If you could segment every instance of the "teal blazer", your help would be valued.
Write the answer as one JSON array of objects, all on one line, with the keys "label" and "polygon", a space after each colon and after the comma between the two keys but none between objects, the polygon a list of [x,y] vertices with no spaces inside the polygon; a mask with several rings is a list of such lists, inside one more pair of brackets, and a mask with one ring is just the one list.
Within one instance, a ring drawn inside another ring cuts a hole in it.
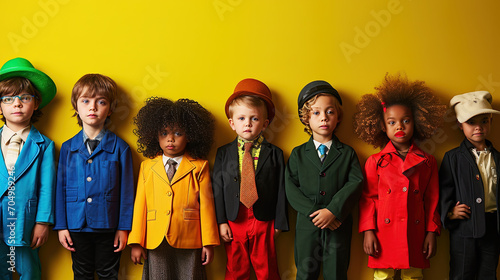
[{"label": "teal blazer", "polygon": [[[37,222],[53,224],[54,220],[55,163],[55,151],[54,142],[49,139],[40,133],[35,127],[31,126],[30,132],[21,150],[15,165],[13,174],[9,174],[4,161],[4,157],[0,156],[0,191],[2,195],[0,199],[1,207],[2,230],[0,236],[7,245],[12,246],[30,246],[33,227]],[[2,126],[0,133],[4,130]]]}]

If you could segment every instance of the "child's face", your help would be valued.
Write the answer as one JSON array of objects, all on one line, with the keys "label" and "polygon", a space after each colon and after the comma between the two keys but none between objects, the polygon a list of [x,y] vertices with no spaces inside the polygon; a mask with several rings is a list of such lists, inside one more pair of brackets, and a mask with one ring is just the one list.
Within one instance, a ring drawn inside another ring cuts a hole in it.
[{"label": "child's face", "polygon": [[406,106],[400,105],[394,105],[387,108],[384,114],[384,130],[389,138],[397,149],[401,150],[409,148],[414,131],[414,122],[413,115],[411,109]]},{"label": "child's face", "polygon": [[465,122],[458,125],[463,132],[466,138],[477,148],[481,150],[485,148],[485,141],[489,134],[492,120],[491,114],[482,114],[473,117]]},{"label": "child's face", "polygon": [[99,130],[103,128],[107,117],[111,115],[110,109],[110,105],[108,101],[105,97],[101,96],[89,97],[84,93],[77,99],[77,112],[82,121],[84,129],[86,128],[90,128]]},{"label": "child's face", "polygon": [[243,103],[233,105],[232,111],[233,113],[232,118],[229,119],[229,123],[232,129],[236,132],[238,136],[247,141],[253,141],[268,127],[269,121],[265,116],[265,112],[266,108],[249,106]]},{"label": "child's face", "polygon": [[327,142],[331,140],[334,131],[340,121],[339,117],[334,101],[335,97],[328,95],[324,95],[317,98],[315,103],[311,105],[311,110],[309,116],[308,124],[311,128],[313,139],[321,143]]},{"label": "child's face", "polygon": [[184,154],[186,146],[188,142],[184,131],[176,127],[172,128],[168,127],[159,132],[159,144],[165,156],[172,158],[180,156]]},{"label": "child's face", "polygon": [[12,97],[12,95],[4,95],[0,104],[0,114],[3,114],[6,120],[6,125],[15,132],[29,125],[32,116],[35,110],[38,109],[38,104],[33,96],[25,92],[24,92],[16,96],[11,104],[7,104],[4,102],[9,102],[9,98],[5,97]]}]

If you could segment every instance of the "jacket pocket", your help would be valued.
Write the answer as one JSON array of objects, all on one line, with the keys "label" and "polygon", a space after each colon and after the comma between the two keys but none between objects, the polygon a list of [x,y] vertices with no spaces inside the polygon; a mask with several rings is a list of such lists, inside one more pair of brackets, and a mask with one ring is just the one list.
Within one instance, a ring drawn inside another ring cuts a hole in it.
[{"label": "jacket pocket", "polygon": [[199,220],[200,218],[200,216],[199,209],[185,208],[183,210],[183,214],[184,220]]},{"label": "jacket pocket", "polygon": [[76,190],[66,190],[66,201],[69,202],[73,202],[77,201],[78,193],[78,191]]},{"label": "jacket pocket", "polygon": [[147,221],[156,220],[156,210],[151,210],[147,212]]}]

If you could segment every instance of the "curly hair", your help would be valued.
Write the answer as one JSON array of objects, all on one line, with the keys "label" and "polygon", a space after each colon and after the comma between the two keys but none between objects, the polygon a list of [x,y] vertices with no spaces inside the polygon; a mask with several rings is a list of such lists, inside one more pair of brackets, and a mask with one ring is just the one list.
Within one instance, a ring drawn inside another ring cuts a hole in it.
[{"label": "curly hair", "polygon": [[414,120],[414,130],[413,139],[420,141],[431,137],[437,128],[441,125],[443,116],[446,110],[446,105],[441,104],[438,99],[432,92],[430,88],[426,86],[424,81],[409,81],[407,77],[398,73],[392,77],[387,73],[380,87],[375,87],[376,93],[363,95],[357,106],[357,111],[354,115],[353,120],[354,133],[362,140],[374,146],[383,148],[390,141],[384,130],[384,109],[394,105],[402,105],[411,109]]},{"label": "curly hair", "polygon": [[[312,130],[309,124],[310,114],[312,105],[314,105],[319,96],[331,96],[336,110],[336,113],[338,116],[339,125],[343,118],[343,110],[341,105],[338,99],[334,97],[330,94],[322,93],[316,95],[312,98],[305,102],[303,106],[299,111],[299,115],[301,122],[305,125],[304,130],[307,134],[312,135]],[[338,123],[335,129],[334,130],[334,134],[338,127]]]},{"label": "curly hair", "polygon": [[133,132],[138,138],[137,142],[138,146],[137,151],[146,157],[152,158],[163,153],[159,143],[159,133],[168,127],[172,128],[177,127],[184,131],[188,142],[185,149],[188,154],[194,158],[199,158],[206,159],[214,140],[215,121],[213,115],[207,110],[195,101],[187,99],[180,99],[174,102],[165,98],[155,97],[151,97],[146,100],[145,104],[134,118],[134,123],[137,127]]}]

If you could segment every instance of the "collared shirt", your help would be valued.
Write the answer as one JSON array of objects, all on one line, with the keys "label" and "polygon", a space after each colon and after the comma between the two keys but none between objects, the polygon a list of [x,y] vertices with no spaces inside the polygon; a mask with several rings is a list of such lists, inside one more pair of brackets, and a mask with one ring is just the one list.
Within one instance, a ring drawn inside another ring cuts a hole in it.
[{"label": "collared shirt", "polygon": [[20,135],[20,136],[22,140],[20,146],[20,150],[21,152],[23,146],[26,141],[31,129],[31,125],[28,126],[16,132],[15,132],[5,125],[4,124],[3,129],[1,135],[1,146],[2,154],[5,161],[5,156],[7,152],[8,146],[10,144],[10,140],[15,134]]},{"label": "collared shirt", "polygon": [[471,151],[475,158],[482,179],[485,197],[484,196],[485,208],[485,212],[493,212],[497,210],[496,199],[496,185],[497,181],[496,166],[494,161],[493,156],[489,148],[484,149],[486,150],[479,151],[472,147]]},{"label": "collared shirt", "polygon": [[162,157],[163,163],[165,170],[165,171],[168,175],[168,172],[167,172],[170,165],[168,164],[167,163],[169,159],[171,159],[178,163],[177,164],[176,171],[180,165],[181,162],[183,158],[183,155],[173,158],[168,157],[163,154]]},{"label": "collared shirt", "polygon": [[[104,137],[107,132],[107,130],[106,129],[102,129],[97,136],[93,139],[90,140],[98,140],[100,142]],[[91,150],[89,145],[87,141],[90,137],[89,138],[84,130],[83,131],[83,140],[86,145],[87,149],[90,155],[91,153],[92,155],[92,150]]]},{"label": "collared shirt", "polygon": [[[251,155],[253,159],[254,163],[254,168],[258,167],[257,166],[261,148],[261,145],[264,139],[264,135],[260,135],[256,140],[252,141],[253,143],[253,147],[251,151]],[[238,148],[239,166],[239,170],[241,175],[242,169],[242,164],[244,153],[244,145],[246,142],[250,142],[251,141],[246,141],[238,137]]]},{"label": "collared shirt", "polygon": [[319,150],[319,146],[322,144],[326,146],[327,148],[326,154],[327,156],[330,150],[330,148],[333,142],[334,141],[330,140],[329,141],[325,143],[321,143],[313,139],[313,142],[315,146],[316,150],[318,154],[318,157],[321,158],[321,154]]}]

